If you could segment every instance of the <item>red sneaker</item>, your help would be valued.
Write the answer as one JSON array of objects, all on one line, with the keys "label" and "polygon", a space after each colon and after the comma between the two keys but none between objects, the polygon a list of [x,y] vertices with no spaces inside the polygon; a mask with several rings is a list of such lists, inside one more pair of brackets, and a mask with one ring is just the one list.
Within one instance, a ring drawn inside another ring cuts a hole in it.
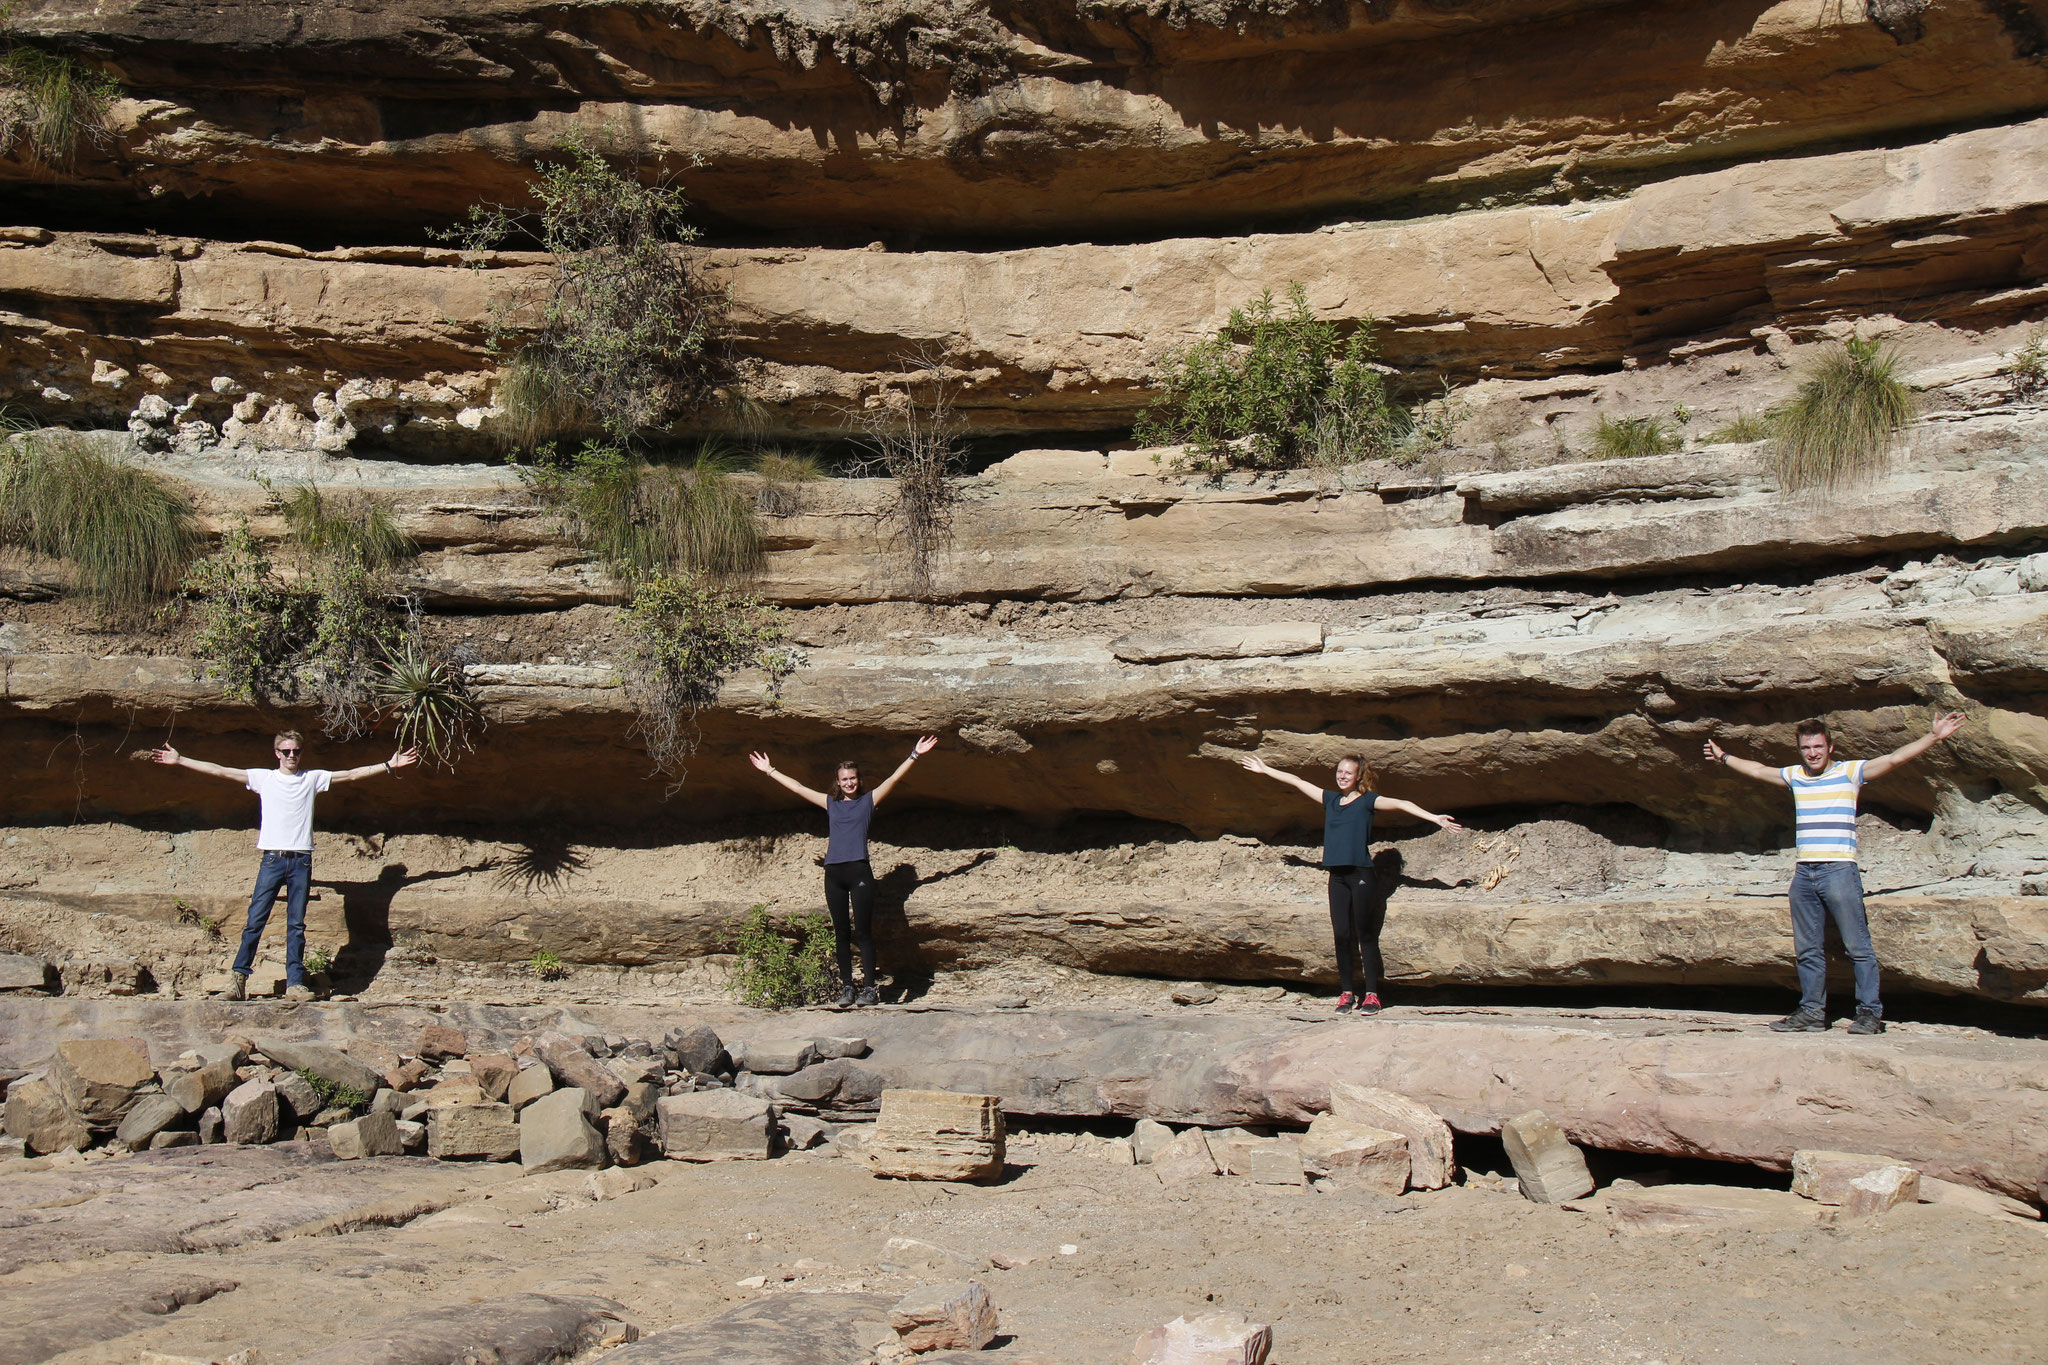
[{"label": "red sneaker", "polygon": [[1377,1014],[1382,1008],[1382,1002],[1375,992],[1366,992],[1359,999],[1356,1006],[1356,1012],[1361,1015]]},{"label": "red sneaker", "polygon": [[1340,1013],[1352,1011],[1355,1003],[1355,998],[1351,992],[1345,992],[1339,995],[1335,1010]]}]

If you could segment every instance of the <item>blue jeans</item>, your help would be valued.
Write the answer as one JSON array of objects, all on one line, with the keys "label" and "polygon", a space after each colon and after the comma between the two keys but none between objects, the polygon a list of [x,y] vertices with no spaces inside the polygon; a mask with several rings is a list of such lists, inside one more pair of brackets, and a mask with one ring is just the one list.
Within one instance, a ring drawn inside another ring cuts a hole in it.
[{"label": "blue jeans", "polygon": [[1823,1012],[1826,993],[1825,931],[1827,918],[1831,915],[1853,967],[1858,1011],[1881,1013],[1879,998],[1879,968],[1868,928],[1859,868],[1852,860],[1797,863],[1789,893],[1802,1011]]},{"label": "blue jeans", "polygon": [[281,886],[287,890],[286,954],[288,987],[304,984],[304,922],[310,882],[311,852],[265,850],[262,857],[242,939],[232,970],[247,975],[252,969],[257,948]]}]

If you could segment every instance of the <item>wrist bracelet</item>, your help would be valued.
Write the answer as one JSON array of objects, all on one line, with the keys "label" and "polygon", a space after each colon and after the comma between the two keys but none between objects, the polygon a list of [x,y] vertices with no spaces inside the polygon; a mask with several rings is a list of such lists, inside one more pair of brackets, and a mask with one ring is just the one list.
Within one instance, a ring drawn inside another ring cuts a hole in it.
[{"label": "wrist bracelet", "polygon": [[388,775],[392,773],[391,763],[388,760],[383,763],[383,766]]}]

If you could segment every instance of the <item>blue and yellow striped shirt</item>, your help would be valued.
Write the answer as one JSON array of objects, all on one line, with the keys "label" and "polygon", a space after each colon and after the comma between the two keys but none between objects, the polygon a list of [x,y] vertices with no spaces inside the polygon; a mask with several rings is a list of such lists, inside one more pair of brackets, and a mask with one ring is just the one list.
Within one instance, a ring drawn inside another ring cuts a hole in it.
[{"label": "blue and yellow striped shirt", "polygon": [[1795,801],[1796,857],[1798,861],[1855,861],[1857,857],[1856,825],[1858,792],[1864,780],[1864,760],[1833,762],[1818,775],[1809,775],[1803,765],[1787,766],[1780,771]]}]

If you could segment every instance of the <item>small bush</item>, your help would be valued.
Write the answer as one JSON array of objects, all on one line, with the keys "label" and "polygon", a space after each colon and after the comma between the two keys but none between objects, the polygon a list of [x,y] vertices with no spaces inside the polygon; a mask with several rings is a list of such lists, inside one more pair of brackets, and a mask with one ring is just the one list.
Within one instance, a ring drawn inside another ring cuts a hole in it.
[{"label": "small bush", "polygon": [[310,974],[326,973],[332,965],[332,954],[323,945],[307,948],[304,959],[304,968]]},{"label": "small bush", "polygon": [[1916,409],[1915,397],[1897,376],[1901,358],[1896,349],[1877,340],[1852,338],[1831,348],[1817,360],[1791,399],[1775,413],[1770,453],[1779,486],[1787,491],[1831,488],[1850,480],[1871,477],[1884,465],[1898,432],[1912,419]]},{"label": "small bush", "polygon": [[308,559],[347,559],[369,570],[381,570],[412,558],[419,552],[416,543],[400,528],[387,500],[356,494],[330,495],[311,482],[296,483],[282,505],[291,543]]},{"label": "small bush", "polygon": [[395,742],[400,749],[418,747],[429,762],[452,767],[458,755],[474,748],[474,735],[483,728],[486,718],[468,687],[462,659],[432,656],[414,631],[386,649],[381,670],[372,682],[372,690],[387,719],[394,722]]},{"label": "small bush", "polygon": [[827,999],[837,979],[834,964],[835,942],[829,918],[817,912],[776,921],[764,905],[755,905],[739,926],[731,946],[735,961],[730,982],[734,993],[745,1004],[755,1008],[778,1009],[801,1007]]},{"label": "small bush", "polygon": [[781,681],[797,666],[794,654],[779,647],[784,637],[777,609],[704,577],[663,575],[638,586],[623,619],[635,650],[624,672],[625,688],[637,714],[631,733],[643,740],[656,769],[680,782],[700,737],[694,718],[699,710],[715,701],[726,678],[745,668],[760,668],[766,673],[771,701]]},{"label": "small bush", "polygon": [[1411,428],[1404,413],[1387,398],[1384,378],[1376,366],[1374,323],[1368,318],[1346,338],[1336,325],[1314,318],[1303,285],[1291,283],[1284,312],[1269,292],[1232,312],[1221,333],[1167,356],[1161,396],[1143,412],[1134,428],[1134,438],[1147,444],[1187,444],[1181,468],[1216,473],[1231,469],[1275,469],[1337,464],[1388,454]]},{"label": "small bush", "polygon": [[549,981],[563,979],[568,975],[568,970],[556,953],[544,948],[535,948],[527,964],[531,974],[540,980]]},{"label": "small bush", "polygon": [[0,542],[68,561],[75,586],[110,615],[128,615],[175,591],[199,542],[190,502],[152,474],[121,461],[109,459],[69,432],[17,432],[0,440]]},{"label": "small bush", "polygon": [[1770,439],[1774,429],[1773,419],[1768,415],[1742,410],[1730,421],[1708,433],[1703,440],[1706,445],[1753,443]]},{"label": "small bush", "polygon": [[106,120],[120,87],[110,76],[93,70],[71,57],[16,44],[0,52],[0,156],[8,152],[18,140],[25,144],[30,160],[52,169],[68,170],[85,144],[104,142],[110,137]]},{"label": "small bush", "polygon": [[761,528],[751,497],[730,477],[731,463],[720,448],[706,445],[687,465],[652,465],[613,444],[589,443],[567,458],[546,447],[520,470],[537,497],[561,515],[566,533],[580,546],[598,554],[614,576],[631,585],[676,570],[729,578],[753,572],[761,562]]},{"label": "small bush", "polygon": [[194,657],[230,698],[252,703],[296,698],[298,691],[297,665],[316,618],[317,604],[312,593],[285,585],[243,521],[225,530],[215,551],[192,564],[183,585],[193,598],[197,624],[191,646]]},{"label": "small bush", "polygon": [[294,1072],[312,1088],[324,1107],[335,1107],[350,1110],[358,1110],[367,1106],[369,1098],[353,1086],[332,1083],[303,1067]]},{"label": "small bush", "polygon": [[823,472],[817,459],[810,455],[772,449],[756,454],[752,469],[761,482],[755,496],[755,506],[764,515],[776,517],[794,516],[804,510],[805,486],[822,478]]},{"label": "small bush", "polygon": [[1683,445],[1682,438],[1670,423],[1655,417],[1617,417],[1601,415],[1592,437],[1595,459],[1607,460],[1657,455],[1678,451]]},{"label": "small bush", "polygon": [[929,354],[906,358],[901,403],[862,409],[851,416],[860,440],[873,452],[866,472],[879,472],[893,481],[894,491],[885,516],[905,554],[911,596],[923,598],[933,593],[937,560],[952,544],[952,522],[959,498],[962,451],[955,400],[960,374],[939,357]]},{"label": "small bush", "polygon": [[1402,467],[1413,467],[1428,461],[1454,445],[1459,428],[1472,416],[1472,407],[1447,381],[1443,381],[1438,397],[1417,404],[1406,416],[1408,433],[1398,446],[1388,452],[1389,457]]},{"label": "small bush", "polygon": [[2024,343],[2008,355],[2004,371],[2010,380],[2014,397],[2022,401],[2031,401],[2048,392],[2048,326],[2034,328]]}]

